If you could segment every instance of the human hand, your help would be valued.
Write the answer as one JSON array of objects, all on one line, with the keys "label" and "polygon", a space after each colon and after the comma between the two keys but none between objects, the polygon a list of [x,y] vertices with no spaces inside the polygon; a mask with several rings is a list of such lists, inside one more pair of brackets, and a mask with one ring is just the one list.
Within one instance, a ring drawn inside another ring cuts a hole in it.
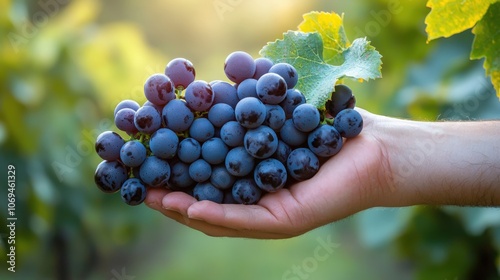
[{"label": "human hand", "polygon": [[145,202],[148,206],[185,225],[211,236],[247,237],[267,239],[286,238],[296,236],[323,225],[346,217],[362,210],[378,205],[384,194],[391,189],[391,185],[387,180],[387,173],[389,169],[384,147],[377,138],[374,126],[374,120],[377,116],[359,108],[364,120],[364,127],[362,133],[354,138],[347,140],[339,153],[323,163],[317,174],[312,178],[276,192],[265,194],[256,205],[219,204],[209,201],[198,201],[190,195],[180,192],[175,192],[164,189],[150,189]]}]

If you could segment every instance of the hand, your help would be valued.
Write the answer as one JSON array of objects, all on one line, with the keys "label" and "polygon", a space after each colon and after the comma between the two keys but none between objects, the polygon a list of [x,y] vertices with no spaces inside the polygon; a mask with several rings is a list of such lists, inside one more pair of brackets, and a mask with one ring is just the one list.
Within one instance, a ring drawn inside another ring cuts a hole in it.
[{"label": "hand", "polygon": [[377,116],[358,108],[364,119],[364,129],[360,135],[345,142],[344,146],[338,154],[324,162],[316,175],[310,179],[273,193],[266,193],[256,205],[237,205],[229,204],[225,205],[214,203],[210,201],[199,201],[185,193],[179,192],[174,192],[164,189],[150,189],[145,202],[148,206],[185,225],[211,236],[220,236],[243,237],[274,239],[279,238],[287,238],[299,235],[320,226],[346,217],[360,211],[378,205],[384,193],[391,192],[392,185],[388,181],[389,163],[382,144],[375,135],[373,121]]}]

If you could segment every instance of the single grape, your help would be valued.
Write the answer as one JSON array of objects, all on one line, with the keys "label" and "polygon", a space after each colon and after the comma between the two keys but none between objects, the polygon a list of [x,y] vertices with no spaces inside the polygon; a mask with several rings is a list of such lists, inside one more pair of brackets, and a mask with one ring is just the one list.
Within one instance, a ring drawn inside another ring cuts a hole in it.
[{"label": "single grape", "polygon": [[209,182],[201,182],[196,185],[193,190],[193,197],[199,201],[206,200],[208,200],[217,203],[222,203],[224,194],[223,191],[220,190],[215,187]]},{"label": "single grape", "polygon": [[213,166],[212,173],[210,178],[210,182],[216,187],[222,190],[226,190],[231,188],[233,185],[236,179],[237,178],[230,174],[224,165],[218,165],[214,167]]},{"label": "single grape", "polygon": [[147,101],[144,102],[143,106],[147,106],[154,107],[161,115],[161,113],[163,109],[164,105],[157,105],[147,100]]},{"label": "single grape", "polygon": [[319,125],[320,121],[320,113],[318,109],[314,106],[310,104],[306,103],[297,106],[293,112],[292,117],[293,123],[295,127],[299,130],[303,132],[309,132],[314,130]]},{"label": "single grape", "polygon": [[226,58],[224,66],[224,71],[227,77],[232,81],[236,83],[239,83],[246,79],[253,77],[255,73],[256,67],[255,62],[251,55],[245,52],[237,51],[232,53]]},{"label": "single grape", "polygon": [[264,122],[264,125],[266,125],[276,131],[279,131],[284,124],[286,120],[286,116],[284,111],[282,107],[278,105],[272,105],[266,104],[266,118]]},{"label": "single grape", "polygon": [[249,205],[252,204],[256,204],[260,200],[262,193],[261,189],[256,185],[253,179],[245,178],[236,181],[233,186],[232,190],[232,194],[235,201],[241,204]]},{"label": "single grape", "polygon": [[242,146],[243,144],[244,136],[247,130],[236,121],[229,121],[221,127],[220,133],[220,137],[224,142],[227,145],[231,147]]},{"label": "single grape", "polygon": [[280,189],[284,187],[287,181],[287,172],[285,166],[281,162],[276,159],[266,159],[258,164],[255,168],[254,173],[254,180],[258,187],[265,191],[270,192],[275,192]]},{"label": "single grape", "polygon": [[320,126],[308,135],[308,148],[318,156],[323,157],[330,157],[335,155],[341,150],[343,142],[342,138],[340,134],[333,126],[324,124]]},{"label": "single grape", "polygon": [[281,163],[286,164],[286,162],[290,153],[292,150],[284,141],[280,140],[278,142],[278,147],[273,157],[281,162]]},{"label": "single grape", "polygon": [[239,146],[234,148],[229,151],[226,157],[225,162],[225,166],[229,173],[235,176],[245,176],[249,174],[253,171],[254,165],[254,158],[248,153],[244,147]]},{"label": "single grape", "polygon": [[209,139],[213,137],[215,132],[215,129],[212,123],[206,118],[201,117],[194,120],[190,128],[189,129],[189,135],[193,138],[197,140],[198,142],[202,143]]},{"label": "single grape", "polygon": [[259,159],[264,159],[269,157],[274,154],[277,149],[278,145],[278,138],[275,132],[270,128],[266,126],[260,126],[260,127],[253,129],[248,130],[244,138],[244,145],[247,152],[252,156]]},{"label": "single grape", "polygon": [[189,164],[185,163],[181,161],[179,161],[171,165],[171,172],[170,177],[168,183],[168,188],[173,191],[180,190],[184,190],[192,187],[197,183],[189,176]]},{"label": "single grape", "polygon": [[137,140],[133,140],[125,143],[122,147],[120,151],[120,158],[123,163],[124,164],[129,167],[137,167],[141,165],[144,161],[146,159],[147,153],[145,146]]},{"label": "single grape", "polygon": [[334,117],[341,111],[348,108],[354,108],[356,101],[351,89],[345,85],[340,84],[335,86],[334,91],[331,95],[330,99],[326,101],[325,106],[328,113],[333,117]]},{"label": "single grape", "polygon": [[235,115],[236,119],[241,126],[248,128],[256,128],[260,126],[265,120],[267,112],[264,104],[259,99],[252,97],[248,97],[239,101],[235,109]]},{"label": "single grape", "polygon": [[262,57],[255,59],[255,61],[256,69],[253,78],[254,79],[258,80],[261,76],[269,72],[269,69],[273,66],[273,62],[269,59],[267,58]]},{"label": "single grape", "polygon": [[103,160],[97,167],[94,176],[95,183],[100,190],[106,193],[114,193],[118,191],[121,187],[124,182],[128,179],[127,171],[124,165],[117,161],[111,161]]},{"label": "single grape", "polygon": [[280,104],[285,112],[285,114],[287,119],[292,118],[293,112],[297,106],[298,106],[307,102],[306,101],[305,97],[299,90],[295,89],[288,89],[286,95],[286,97]]},{"label": "single grape", "polygon": [[167,104],[163,109],[162,114],[163,122],[167,128],[171,129],[175,132],[183,132],[189,129],[194,119],[194,115],[192,111],[188,108],[187,103],[183,101],[178,99],[174,99]]},{"label": "single grape", "polygon": [[262,101],[267,104],[278,104],[282,102],[286,97],[287,90],[287,86],[286,82],[280,75],[273,73],[268,73],[260,77],[256,84],[256,90],[258,98]]},{"label": "single grape", "polygon": [[155,156],[151,156],[146,158],[140,168],[140,178],[147,186],[152,187],[166,187],[170,176],[170,166],[167,161],[162,159]]},{"label": "single grape", "polygon": [[134,123],[134,120],[136,111],[132,109],[128,108],[124,108],[119,110],[116,114],[114,119],[116,127],[120,130],[125,132],[130,135],[136,134],[138,131]]},{"label": "single grape", "polygon": [[223,103],[217,103],[219,104],[214,104],[210,109],[208,113],[208,118],[212,124],[216,127],[221,127],[228,122],[236,120],[235,118],[234,111],[233,107],[227,104]]},{"label": "single grape", "polygon": [[214,137],[210,139],[203,143],[201,150],[201,155],[203,159],[209,163],[214,165],[218,164],[223,163],[227,154],[229,150],[225,143],[219,138]]},{"label": "single grape", "polygon": [[211,83],[211,84],[214,96],[214,99],[213,104],[218,104],[223,103],[229,105],[234,109],[239,100],[236,88],[231,84],[227,82],[223,81],[215,81]]},{"label": "single grape", "polygon": [[149,106],[140,107],[136,112],[134,116],[134,123],[136,127],[140,132],[148,134],[152,134],[160,128],[162,119],[160,113],[153,107]]},{"label": "single grape", "polygon": [[175,90],[174,85],[170,79],[170,78],[165,75],[161,74],[152,74],[146,81],[144,85],[144,93],[148,101],[154,104],[161,106],[176,98]]},{"label": "single grape", "polygon": [[278,63],[276,64],[275,64],[270,68],[268,72],[271,73],[275,73],[281,76],[286,82],[288,88],[293,88],[297,84],[299,76],[297,70],[291,64],[285,63]]},{"label": "single grape", "polygon": [[97,153],[102,159],[112,161],[120,159],[120,150],[125,142],[122,137],[118,134],[114,132],[110,131],[105,131],[98,136],[95,143],[95,149]]},{"label": "single grape", "polygon": [[121,189],[121,196],[124,202],[128,204],[128,205],[135,206],[140,204],[145,200],[147,192],[147,190],[143,183],[138,179],[134,178],[131,178],[124,182],[124,183]]},{"label": "single grape", "polygon": [[247,79],[238,84],[237,89],[237,95],[240,100],[246,97],[253,97],[258,98],[256,89],[257,81],[256,79],[250,78],[252,79]]},{"label": "single grape", "polygon": [[124,100],[120,102],[119,102],[115,108],[114,110],[114,114],[116,117],[117,112],[122,109],[128,108],[134,110],[132,111],[137,111],[140,107],[140,106],[136,101],[132,100]]},{"label": "single grape", "polygon": [[363,126],[363,119],[359,112],[353,109],[344,109],[338,113],[334,120],[334,126],[341,135],[346,138],[351,138],[355,137],[361,133]]},{"label": "single grape", "polygon": [[198,80],[193,82],[186,88],[185,93],[184,99],[186,100],[188,107],[195,111],[201,112],[206,111],[212,106],[214,100],[214,96],[212,88],[206,81]]},{"label": "single grape", "polygon": [[211,166],[208,162],[203,159],[197,159],[197,160],[191,163],[189,167],[189,174],[192,179],[197,182],[202,182],[206,181],[210,178],[212,170]]},{"label": "single grape", "polygon": [[303,144],[307,141],[307,133],[301,131],[297,129],[293,123],[293,119],[287,119],[284,124],[280,130],[280,138],[287,144],[293,147],[297,147]]},{"label": "single grape", "polygon": [[179,143],[179,139],[176,133],[171,130],[167,128],[159,128],[156,132],[152,134],[149,144],[151,152],[156,156],[163,159],[170,159],[174,157],[177,153]]},{"label": "single grape", "polygon": [[191,163],[199,158],[201,154],[201,146],[199,142],[193,138],[184,138],[179,144],[177,155],[180,160],[186,163]]},{"label": "single grape", "polygon": [[195,80],[195,69],[192,63],[188,60],[184,58],[175,58],[168,63],[165,70],[165,75],[170,78],[177,89],[182,90],[188,87],[189,84]]},{"label": "single grape", "polygon": [[287,162],[287,169],[290,176],[299,181],[307,180],[315,175],[319,169],[320,164],[318,159],[314,153],[310,150],[306,148],[297,148],[290,153]]}]

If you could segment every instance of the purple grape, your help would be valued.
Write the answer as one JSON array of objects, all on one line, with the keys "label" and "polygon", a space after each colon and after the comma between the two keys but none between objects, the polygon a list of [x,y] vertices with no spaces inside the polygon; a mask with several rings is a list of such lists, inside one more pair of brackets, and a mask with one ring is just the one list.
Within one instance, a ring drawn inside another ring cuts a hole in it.
[{"label": "purple grape", "polygon": [[226,58],[224,66],[224,71],[227,77],[232,81],[236,83],[239,83],[248,78],[252,78],[255,73],[256,67],[255,62],[251,55],[245,52],[237,51],[232,53]]},{"label": "purple grape", "polygon": [[192,83],[195,79],[195,69],[192,63],[188,60],[184,58],[177,58],[170,61],[167,65],[165,71],[165,75],[169,77],[172,81],[177,89],[182,90],[188,87],[190,83]]},{"label": "purple grape", "polygon": [[185,99],[187,103],[188,107],[195,111],[201,112],[206,111],[211,107],[214,101],[214,95],[211,87],[208,83],[204,81],[199,80],[193,82],[186,88],[185,93]]},{"label": "purple grape", "polygon": [[176,98],[174,85],[170,79],[170,78],[165,75],[161,74],[154,74],[149,77],[146,81],[144,85],[144,92],[147,99],[154,104],[159,105],[164,105],[170,101]]}]

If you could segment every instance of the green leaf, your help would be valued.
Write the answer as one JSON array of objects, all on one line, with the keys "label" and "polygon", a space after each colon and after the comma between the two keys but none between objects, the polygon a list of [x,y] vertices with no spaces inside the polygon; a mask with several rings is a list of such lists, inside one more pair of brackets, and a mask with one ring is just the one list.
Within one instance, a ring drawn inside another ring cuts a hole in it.
[{"label": "green leaf", "polygon": [[497,2],[499,0],[429,0],[427,3],[427,7],[431,8],[431,11],[425,19],[427,35],[428,34],[428,41],[441,37],[448,37],[473,27],[483,16],[486,12],[491,3]]},{"label": "green leaf", "polygon": [[332,65],[325,62],[323,55],[323,41],[321,36],[318,32],[308,33],[293,31],[285,33],[283,39],[268,43],[260,52],[261,55],[270,59],[275,63],[284,62],[292,64],[297,70],[299,78],[296,88],[305,95],[307,102],[319,108],[323,108],[325,102],[333,91],[335,85],[338,80],[345,77],[361,80],[367,80],[381,77],[380,69],[381,67],[381,55],[370,44],[365,38],[357,39],[347,48],[342,53],[342,57],[344,62],[340,65]]},{"label": "green leaf", "polygon": [[490,6],[487,12],[474,28],[472,32],[476,35],[474,40],[470,57],[472,59],[478,59],[485,58],[484,66],[487,75],[491,76],[492,83],[496,90],[498,96],[500,97],[500,23],[499,19],[500,11],[500,2],[491,5]]},{"label": "green leaf", "polygon": [[350,44],[345,32],[343,25],[343,18],[336,13],[316,12],[311,12],[303,16],[304,20],[298,27],[298,30],[304,32],[317,32],[321,35],[323,42],[323,58],[326,63],[335,65],[342,64],[344,60],[342,53]]}]

